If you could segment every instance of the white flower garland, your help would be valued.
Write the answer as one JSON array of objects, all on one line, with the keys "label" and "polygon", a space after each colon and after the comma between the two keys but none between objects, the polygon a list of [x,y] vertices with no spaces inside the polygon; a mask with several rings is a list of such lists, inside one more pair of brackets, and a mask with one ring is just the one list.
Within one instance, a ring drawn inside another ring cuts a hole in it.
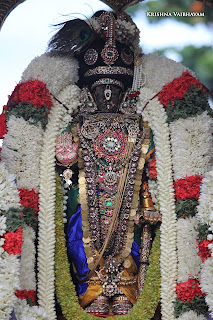
[{"label": "white flower garland", "polygon": [[201,224],[205,224],[209,225],[210,229],[210,231],[213,231],[213,182],[213,171],[209,171],[205,176],[202,182],[201,193],[199,200],[199,204],[197,208],[197,212],[196,217]]},{"label": "white flower garland", "polygon": [[[43,143],[43,148],[41,156],[40,173],[41,171],[40,194],[39,230],[38,259],[38,294],[39,304],[45,311],[49,320],[53,320],[56,319],[55,306],[55,299],[54,295],[55,291],[54,284],[54,260],[55,238],[55,225],[54,221],[55,199],[55,149],[56,137],[61,126],[62,117],[64,116],[64,106],[56,101],[54,101],[51,111]],[[59,96],[60,101],[68,106],[70,110],[77,108],[78,104],[74,100],[74,107],[72,107],[73,95],[77,101],[76,86],[66,87]]]},{"label": "white flower garland", "polygon": [[195,312],[191,310],[189,311],[184,313],[184,314],[177,318],[177,320],[206,320],[206,317],[202,315],[199,315]]},{"label": "white flower garland", "polygon": [[[19,269],[20,265],[19,260],[17,255],[9,254],[5,252],[3,246],[5,238],[0,238],[0,320],[9,320],[10,315],[13,310],[15,304],[17,300],[15,293],[16,290],[19,289]],[[19,201],[19,197],[18,192],[16,188],[15,181],[13,175],[9,174],[2,162],[0,165],[0,210],[7,210],[12,207],[18,208],[20,206]],[[2,237],[6,232],[6,218],[4,215],[0,215],[0,236]]]},{"label": "white flower garland", "polygon": [[35,267],[35,243],[34,245],[35,237],[35,232],[31,227],[27,226],[23,228],[23,235],[24,241],[22,245],[22,252],[20,264],[20,290],[24,290],[25,289],[29,291],[30,290],[36,290],[36,282],[34,269]]},{"label": "white flower garland", "polygon": [[26,188],[28,189],[37,188],[39,184],[39,166],[42,143],[43,135],[43,131],[41,127],[30,124],[22,118],[18,118],[12,115],[9,120],[7,124],[8,132],[5,136],[1,154],[2,159],[5,163],[7,170],[11,173],[13,173],[17,180],[17,184],[18,188]]},{"label": "white flower garland", "polygon": [[151,194],[151,195],[155,209],[158,210],[160,210],[159,197],[159,191],[157,185],[157,181],[152,179],[149,179],[148,181],[149,191]]},{"label": "white flower garland", "polygon": [[175,299],[175,294],[177,274],[176,240],[176,220],[173,185],[172,172],[172,167],[169,136],[169,129],[166,120],[166,114],[164,108],[156,98],[150,101],[143,113],[144,120],[148,122],[154,134],[154,140],[156,151],[156,158],[158,181],[158,183],[160,210],[162,215],[161,236],[161,256],[160,260],[161,266],[161,304],[162,320],[174,320],[174,307],[173,302]]},{"label": "white flower garland", "polygon": [[[197,208],[198,210],[196,217],[201,224],[205,224],[209,225],[209,231],[213,231],[213,170],[206,174],[202,182],[201,190],[201,194],[199,200],[199,204]],[[211,313],[212,318],[213,316],[213,254],[212,245],[209,245],[209,249],[211,249],[211,257],[206,260],[202,265],[201,274],[201,289],[206,295],[205,299]],[[212,240],[212,235],[210,235],[210,240]]]},{"label": "white flower garland", "polygon": [[209,258],[204,262],[202,266],[201,277],[201,283],[200,283],[202,291],[207,294],[206,295],[205,300],[209,308],[209,310],[211,313],[211,317],[213,317],[213,261],[212,257],[210,258]]},{"label": "white flower garland", "polygon": [[6,252],[5,252],[1,254],[0,259],[0,314],[0,319],[3,320],[9,320],[9,317],[14,307],[17,300],[15,293],[16,290],[19,289],[19,266],[20,266],[18,258],[17,260],[17,255],[11,255]]},{"label": "white flower garland", "polygon": [[[72,84],[73,85],[69,85],[62,90],[58,96],[58,99],[63,102],[63,103],[68,109],[68,114],[71,115],[76,111],[80,104],[80,102],[79,98],[81,93],[81,89],[76,85]],[[66,111],[65,108],[64,110]],[[70,120],[70,115],[69,118]]]},{"label": "white flower garland", "polygon": [[143,55],[142,58],[143,70],[147,76],[146,83],[146,87],[150,88],[152,90],[157,93],[161,91],[162,87],[170,82],[176,78],[180,77],[184,71],[188,70],[191,74],[193,73],[184,66],[172,60],[162,56],[159,56],[155,54],[149,54],[147,55]]},{"label": "white flower garland", "polygon": [[55,292],[54,285],[54,256],[55,234],[54,214],[55,206],[55,150],[56,136],[58,132],[58,127],[63,114],[63,106],[57,102],[54,102],[54,106],[52,107],[45,135],[41,157],[40,172],[41,176],[40,183],[40,210],[38,218],[39,226],[38,249],[38,294],[39,304],[46,312],[50,320],[56,319],[54,296]]},{"label": "white flower garland", "polygon": [[19,200],[20,202],[19,194],[15,184],[15,177],[7,171],[3,162],[1,163],[0,164],[0,210],[2,210],[7,211],[9,208],[14,207],[20,207]]},{"label": "white flower garland", "polygon": [[185,119],[180,119],[175,121],[170,124],[173,159],[174,180],[182,178],[186,176],[199,175],[203,175],[211,169],[212,157],[213,157],[212,144],[213,122],[211,118],[206,111],[199,115]]},{"label": "white flower garland", "polygon": [[[79,106],[80,102],[79,98],[81,90],[80,89],[77,85],[68,85],[67,87],[62,90],[59,94],[57,98],[65,107],[62,108],[62,112],[63,112],[61,120],[58,127],[58,133],[59,133],[64,129],[65,129],[67,125],[72,119],[71,114],[72,116],[74,112],[75,113]],[[68,110],[65,109],[68,108]]]},{"label": "white flower garland", "polygon": [[70,84],[75,84],[78,80],[78,63],[76,59],[72,57],[68,57],[52,56],[48,54],[44,54],[40,56],[32,60],[32,61],[24,72],[23,71],[21,82],[25,82],[25,81],[37,79],[45,83],[48,89],[51,93],[57,97],[60,91]]},{"label": "white flower garland", "polygon": [[17,320],[49,320],[49,319],[43,309],[40,307],[35,306],[31,307],[26,303],[26,300],[20,300],[16,306],[15,309],[15,315]]},{"label": "white flower garland", "polygon": [[0,215],[0,237],[1,237],[5,234],[6,230],[6,217],[4,215]]},{"label": "white flower garland", "polygon": [[198,238],[198,234],[195,230],[197,226],[197,221],[195,217],[190,217],[186,219],[182,218],[178,219],[177,226],[177,244],[178,266],[178,279],[177,277],[178,282],[187,282],[189,277],[197,278],[200,273],[201,267],[200,258],[197,254],[198,250],[197,248],[196,239]]}]

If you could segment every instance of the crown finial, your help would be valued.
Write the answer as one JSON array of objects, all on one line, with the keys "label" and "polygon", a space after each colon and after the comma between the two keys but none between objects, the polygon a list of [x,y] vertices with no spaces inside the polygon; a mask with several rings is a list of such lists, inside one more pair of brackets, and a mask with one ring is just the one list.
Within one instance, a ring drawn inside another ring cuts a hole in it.
[{"label": "crown finial", "polygon": [[113,9],[114,11],[119,12],[117,11],[122,11],[126,9],[131,6],[143,1],[144,0],[100,0],[103,2]]}]

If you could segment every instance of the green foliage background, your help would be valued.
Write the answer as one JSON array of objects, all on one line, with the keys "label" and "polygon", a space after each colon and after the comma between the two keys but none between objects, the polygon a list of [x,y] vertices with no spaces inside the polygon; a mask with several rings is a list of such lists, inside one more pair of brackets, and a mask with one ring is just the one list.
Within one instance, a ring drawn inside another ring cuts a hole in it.
[{"label": "green foliage background", "polygon": [[[134,16],[135,13],[141,10],[144,12],[197,12],[203,12],[205,13],[204,17],[178,17],[172,16],[172,18],[166,18],[167,19],[172,19],[179,23],[183,23],[187,25],[195,26],[196,24],[201,23],[205,25],[207,29],[211,31],[213,36],[213,7],[203,5],[202,9],[202,3],[194,0],[152,0],[150,1],[146,0],[139,4],[130,8],[127,12]],[[195,72],[196,75],[203,84],[210,90],[210,94],[213,100],[213,45],[196,47],[190,44],[181,49],[176,47],[167,47],[160,50],[156,50],[155,52],[161,55],[165,55],[168,51],[177,53],[181,58],[181,63],[183,64]],[[149,23],[154,24],[158,27],[158,23],[159,23],[166,17],[148,17]],[[167,31],[171,33],[171,30]]]}]

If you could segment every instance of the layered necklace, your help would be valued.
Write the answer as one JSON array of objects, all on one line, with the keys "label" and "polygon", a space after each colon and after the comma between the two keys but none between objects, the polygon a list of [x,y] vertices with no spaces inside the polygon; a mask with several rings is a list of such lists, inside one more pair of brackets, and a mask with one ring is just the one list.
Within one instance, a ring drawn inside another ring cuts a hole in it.
[{"label": "layered necklace", "polygon": [[104,258],[120,255],[127,267],[129,262],[128,258],[130,253],[134,235],[134,219],[138,205],[143,166],[145,161],[145,156],[149,143],[148,139],[149,131],[146,125],[141,130],[140,125],[141,118],[137,115],[106,114],[100,113],[101,114],[83,116],[83,121],[82,125],[78,125],[78,135],[81,147],[80,151],[84,165],[79,174],[79,191],[82,214],[83,234],[84,247],[87,258],[89,268],[94,269],[98,264],[100,257],[104,256]]}]

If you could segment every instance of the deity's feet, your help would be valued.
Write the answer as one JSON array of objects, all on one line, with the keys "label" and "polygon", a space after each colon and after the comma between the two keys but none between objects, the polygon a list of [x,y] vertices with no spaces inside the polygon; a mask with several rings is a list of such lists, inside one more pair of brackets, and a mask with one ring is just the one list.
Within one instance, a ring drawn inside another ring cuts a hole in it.
[{"label": "deity's feet", "polygon": [[132,304],[125,295],[121,294],[123,295],[117,295],[110,299],[108,297],[100,295],[97,299],[96,299],[88,306],[85,308],[85,312],[97,315],[107,315],[111,314],[116,315],[122,315],[126,314],[130,312],[132,308]]},{"label": "deity's feet", "polygon": [[109,298],[105,296],[100,295],[100,296],[93,301],[90,305],[85,308],[85,310],[88,314],[89,313],[100,315],[105,315],[109,314]]},{"label": "deity's feet", "polygon": [[130,312],[132,308],[132,304],[125,295],[121,295],[113,297],[112,308],[113,314],[116,315],[122,315],[126,314]]}]

